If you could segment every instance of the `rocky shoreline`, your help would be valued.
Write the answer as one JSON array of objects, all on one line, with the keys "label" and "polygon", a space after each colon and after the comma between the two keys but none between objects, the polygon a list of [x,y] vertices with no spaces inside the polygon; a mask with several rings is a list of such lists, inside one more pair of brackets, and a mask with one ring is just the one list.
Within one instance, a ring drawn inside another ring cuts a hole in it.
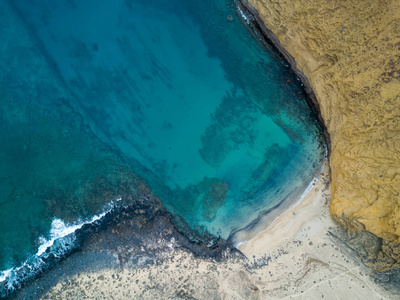
[{"label": "rocky shoreline", "polygon": [[158,198],[150,193],[136,200],[131,205],[114,209],[95,224],[88,224],[76,232],[77,239],[76,246],[71,251],[60,258],[51,257],[55,262],[49,262],[48,266],[39,273],[22,284],[23,288],[3,297],[9,297],[23,299],[39,299],[51,290],[53,286],[67,278],[86,272],[97,272],[104,269],[144,268],[149,265],[161,264],[164,259],[173,249],[178,248],[190,253],[196,258],[215,261],[225,260],[228,252],[230,257],[235,257],[239,259],[244,259],[243,255],[228,243],[211,235],[199,242],[189,240],[186,236],[195,236],[191,231],[185,233],[178,231],[171,214],[167,212]]},{"label": "rocky shoreline", "polygon": [[304,297],[311,298],[344,299],[350,295],[354,299],[396,299],[397,291],[389,288],[386,283],[392,279],[388,273],[385,283],[381,275],[378,279],[371,277],[369,269],[354,259],[347,246],[342,240],[338,241],[336,236],[341,236],[329,215],[328,206],[330,193],[329,186],[329,172],[325,169],[311,190],[299,204],[289,210],[272,224],[267,230],[240,247],[241,253],[222,241],[212,250],[203,245],[189,242],[185,237],[179,234],[171,223],[170,215],[160,210],[153,219],[143,220],[143,211],[138,210],[132,214],[121,214],[107,227],[96,232],[84,242],[80,250],[76,252],[18,294],[18,299],[133,299],[275,299]]},{"label": "rocky shoreline", "polygon": [[306,100],[310,108],[314,113],[316,115],[323,132],[325,142],[327,146],[327,156],[329,159],[331,148],[330,136],[321,114],[320,106],[307,78],[297,67],[294,59],[281,44],[278,39],[273,33],[273,32],[266,27],[262,19],[256,10],[251,6],[247,0],[241,0],[237,2],[238,7],[246,16],[250,26],[257,34],[256,38],[261,39],[264,44],[269,45],[274,48],[275,52],[280,54],[285,61],[290,65],[291,69],[300,80],[306,93]]},{"label": "rocky shoreline", "polygon": [[[192,236],[190,232],[184,233],[178,232],[170,214],[166,212],[158,198],[148,194],[133,207],[110,214],[99,226],[90,228],[82,237],[79,250],[63,260],[54,268],[14,295],[21,299],[53,299],[65,297],[104,297],[111,295],[122,298],[139,297],[143,299],[152,299],[157,296],[163,299],[181,298],[190,299],[201,297],[216,299],[224,296],[230,299],[244,297],[248,299],[258,299],[263,296],[274,298],[303,296],[306,292],[310,295],[337,295],[330,281],[341,280],[360,297],[380,297],[368,279],[368,270],[349,261],[348,257],[361,258],[366,265],[380,271],[371,277],[375,283],[383,284],[393,293],[397,293],[399,279],[397,270],[390,269],[396,264],[397,243],[385,240],[371,233],[363,231],[356,233],[350,230],[330,227],[329,217],[315,215],[315,220],[326,219],[328,232],[320,232],[314,236],[308,223],[302,224],[307,221],[298,219],[304,227],[299,226],[292,240],[281,241],[283,234],[277,229],[273,233],[281,237],[279,247],[274,249],[267,245],[248,251],[247,256],[256,251],[269,251],[270,255],[252,256],[256,259],[252,262],[225,241],[209,239],[206,243],[190,241],[186,236]],[[297,67],[296,60],[283,47],[276,36],[264,26],[263,19],[247,1],[241,1],[254,18],[253,28],[261,30],[292,66],[295,73],[302,81],[311,99],[310,104],[314,109],[322,122],[324,114],[313,92],[306,76]],[[318,200],[309,205],[320,206],[323,212],[329,200],[329,196],[323,193]],[[283,263],[291,267],[300,265],[297,272],[283,271],[283,275],[274,275]],[[336,148],[330,144],[329,126],[325,127],[325,135],[330,151],[335,152]],[[302,212],[300,206],[286,213],[286,219]],[[339,258],[320,257],[328,249]],[[321,193],[323,187],[317,186],[315,191]],[[308,233],[300,239],[300,230]],[[348,220],[338,222],[346,227]],[[356,278],[355,283],[350,283],[351,278]],[[280,285],[275,282],[284,280]],[[93,294],[86,294],[85,289]],[[364,289],[364,282],[368,289]],[[322,284],[327,286],[321,289]],[[326,173],[330,173],[329,167]]]},{"label": "rocky shoreline", "polygon": [[[159,199],[151,195],[149,191],[144,186],[144,196],[138,199],[132,199],[133,196],[125,195],[129,201],[122,200],[123,203],[130,203],[127,207],[121,206],[114,209],[101,220],[93,224],[84,225],[82,229],[75,232],[77,238],[74,247],[60,256],[51,255],[45,262],[46,264],[35,274],[25,274],[19,278],[19,282],[16,287],[18,289],[22,287],[21,291],[9,294],[5,292],[3,297],[39,298],[50,290],[53,285],[67,277],[71,277],[84,271],[96,271],[102,268],[109,267],[119,269],[126,265],[130,267],[142,267],[147,264],[157,264],[165,254],[177,248],[202,261],[212,261],[217,262],[223,260],[240,258],[243,264],[247,264],[247,259],[228,243],[209,235],[199,235],[188,228],[182,221],[172,217],[163,207]],[[124,232],[120,235],[115,235],[116,232]],[[131,250],[126,253],[127,246]],[[161,228],[166,228],[164,233]],[[154,241],[158,241],[156,246]]]}]

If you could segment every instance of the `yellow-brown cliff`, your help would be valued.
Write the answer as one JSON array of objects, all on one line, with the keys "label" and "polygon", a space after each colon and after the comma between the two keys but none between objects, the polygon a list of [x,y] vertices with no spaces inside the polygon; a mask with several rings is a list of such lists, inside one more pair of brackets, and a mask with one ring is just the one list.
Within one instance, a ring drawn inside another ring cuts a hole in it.
[{"label": "yellow-brown cliff", "polygon": [[[366,230],[388,241],[400,243],[400,1],[368,0],[364,1],[318,0],[303,1],[299,0],[247,0],[249,4],[257,10],[266,27],[275,35],[281,45],[294,60],[298,70],[304,74],[314,92],[331,141],[331,154],[330,158],[332,195],[330,210],[333,218],[349,229],[355,231]],[[394,259],[399,261],[400,256]]]}]

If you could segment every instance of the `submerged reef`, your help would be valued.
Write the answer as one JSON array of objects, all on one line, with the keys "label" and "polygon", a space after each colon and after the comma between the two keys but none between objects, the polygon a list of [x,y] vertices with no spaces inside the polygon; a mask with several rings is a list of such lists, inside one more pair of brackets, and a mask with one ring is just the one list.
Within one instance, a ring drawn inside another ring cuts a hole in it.
[{"label": "submerged reef", "polygon": [[396,266],[400,259],[399,243],[400,239],[400,153],[400,18],[400,3],[383,1],[365,1],[356,3],[339,1],[289,1],[251,0],[242,2],[257,16],[261,18],[266,27],[265,29],[277,46],[282,48],[294,68],[303,75],[315,95],[322,119],[330,137],[330,158],[332,195],[330,209],[332,217],[345,228],[353,232],[370,232],[374,237],[373,248],[361,247],[368,257],[364,262],[380,271]]}]

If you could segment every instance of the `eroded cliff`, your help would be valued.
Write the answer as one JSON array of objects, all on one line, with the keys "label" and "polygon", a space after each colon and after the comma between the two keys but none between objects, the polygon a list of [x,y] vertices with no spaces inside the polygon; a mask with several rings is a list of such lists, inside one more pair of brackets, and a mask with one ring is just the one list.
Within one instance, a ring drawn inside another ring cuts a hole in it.
[{"label": "eroded cliff", "polygon": [[[266,26],[277,38],[296,63],[296,68],[306,76],[319,104],[321,115],[331,137],[331,154],[330,158],[332,195],[330,210],[333,218],[350,230],[357,231],[366,230],[389,242],[400,243],[400,1],[369,0],[365,1],[317,0],[302,1],[298,0],[249,0],[248,3],[256,9]],[[395,261],[400,261],[400,252],[386,249],[386,253]]]}]

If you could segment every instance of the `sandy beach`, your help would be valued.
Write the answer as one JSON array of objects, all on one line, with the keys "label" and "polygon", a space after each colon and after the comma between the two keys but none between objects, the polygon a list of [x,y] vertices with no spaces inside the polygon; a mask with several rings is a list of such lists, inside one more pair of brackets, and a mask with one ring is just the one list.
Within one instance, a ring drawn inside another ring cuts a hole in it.
[{"label": "sandy beach", "polygon": [[265,229],[247,242],[245,242],[237,248],[249,257],[255,255],[256,259],[264,256],[271,252],[283,247],[291,240],[303,240],[306,236],[310,241],[319,236],[320,231],[325,229],[326,233],[330,228],[336,225],[330,222],[330,217],[325,208],[328,204],[330,194],[328,173],[328,169],[325,163],[319,178],[314,179],[312,183],[312,188],[296,203],[277,218]]},{"label": "sandy beach", "polygon": [[[329,159],[307,193],[286,203],[294,203],[287,209],[282,205],[249,230],[240,232],[226,241],[204,233],[204,238],[189,225],[168,212],[159,198],[140,180],[121,168],[117,157],[110,168],[99,162],[105,174],[119,175],[100,182],[94,176],[100,171],[95,164],[92,171],[83,164],[81,169],[88,174],[78,182],[86,183],[91,201],[95,204],[100,195],[110,197],[103,190],[108,189],[115,195],[123,194],[134,203],[107,214],[99,224],[87,224],[77,231],[76,247],[65,255],[51,252],[43,261],[47,268],[28,280],[18,275],[22,282],[11,296],[20,299],[400,299],[400,225],[399,221],[400,127],[400,29],[400,1],[376,1],[354,2],[318,0],[302,1],[243,0],[243,4],[252,13],[246,21],[255,24],[256,33],[246,33],[250,39],[252,34],[274,45],[299,78],[324,130],[329,152]],[[38,151],[34,151],[33,143],[25,144],[25,137],[32,134],[30,125],[7,152],[15,154],[12,161],[20,163],[25,156],[27,166],[49,164],[44,183],[53,178],[53,162],[73,162],[77,151],[52,159],[40,155],[34,165],[26,153],[53,153],[46,145],[57,145],[54,151],[61,149],[64,134],[76,132],[80,134],[84,124],[101,123],[100,128],[81,137],[88,147],[74,139],[79,148],[91,150],[86,155],[91,164],[95,148],[101,156],[115,146],[124,149],[123,156],[134,152],[125,144],[124,126],[141,145],[142,137],[131,130],[132,120],[141,120],[136,113],[129,115],[123,104],[137,95],[138,82],[146,83],[159,76],[160,87],[149,85],[148,90],[159,95],[162,104],[174,84],[164,84],[165,70],[156,65],[150,76],[138,73],[129,80],[127,70],[139,70],[140,56],[129,49],[126,61],[133,61],[130,69],[115,59],[115,66],[123,65],[118,73],[96,68],[93,76],[103,74],[102,80],[87,86],[79,101],[81,76],[69,77],[81,66],[81,74],[86,74],[88,69],[82,63],[94,58],[108,57],[107,47],[97,41],[87,42],[87,37],[82,35],[83,46],[66,52],[65,57],[71,60],[58,59],[65,67],[65,77],[56,63],[64,44],[54,46],[55,51],[42,51],[41,45],[26,28],[34,18],[20,18],[6,0],[4,10],[11,18],[3,27],[17,25],[8,44],[18,45],[30,53],[29,60],[16,59],[18,53],[4,47],[4,52],[12,58],[4,80],[21,93],[20,99],[38,98],[38,109],[46,113],[54,99],[62,99],[66,107],[57,106],[60,116],[56,123],[76,124],[49,136],[47,143],[41,138],[36,141]],[[230,78],[224,75],[227,69],[234,79],[240,72],[232,63],[237,57],[246,72],[255,64],[247,62],[247,56],[226,55],[224,38],[211,38],[209,44],[215,44],[216,53],[211,52],[202,32],[225,29],[235,24],[233,15],[213,15],[218,9],[209,9],[210,15],[204,21],[205,26],[196,39],[193,53],[205,53],[194,70],[205,75],[213,91],[226,85],[230,89]],[[224,201],[227,188],[226,183],[205,181],[204,190],[216,195],[208,201],[212,214],[204,210],[211,220]],[[156,15],[153,24],[159,24],[156,37],[148,40],[157,53],[171,49],[169,41],[162,48],[158,43],[166,38],[167,24],[175,25],[170,15],[163,21]],[[69,211],[69,206],[58,208],[58,204],[70,204],[62,189],[50,190],[47,202],[52,216],[59,210]],[[166,169],[153,163],[153,145],[168,146],[155,135],[153,143],[144,144],[157,178]],[[156,125],[162,118],[151,111],[163,112],[153,103],[143,106]],[[68,25],[61,20],[42,31],[51,42],[58,33],[47,30]],[[172,115],[162,126],[164,132],[173,132],[175,121],[185,119]],[[5,190],[16,199],[34,192],[15,193],[13,180],[8,182]],[[248,84],[239,83],[247,88],[258,88],[255,73],[248,71]],[[176,147],[185,153],[188,145],[177,131],[172,137],[178,137]],[[34,178],[12,162],[8,170],[22,170],[15,178]],[[41,10],[34,7],[37,12],[37,28],[48,22]],[[28,239],[35,243],[41,237],[38,230],[29,228]],[[127,16],[127,28],[138,28],[124,9],[118,17]],[[7,92],[5,98],[11,112],[16,98]],[[115,91],[121,92],[121,104],[114,112],[115,97]],[[150,25],[146,3],[142,21],[136,23]],[[190,68],[185,83],[199,81]],[[197,90],[197,84],[195,89],[184,87],[190,101]],[[153,67],[154,61],[147,48],[143,47],[143,52]],[[176,72],[176,82],[176,86],[182,85],[183,72]],[[125,50],[125,41],[117,37],[106,41],[115,41]],[[31,110],[27,109],[24,123],[31,124]],[[220,123],[230,124],[236,109]],[[248,213],[258,213],[261,209],[249,204]],[[106,59],[97,61],[102,68],[114,60]],[[71,181],[84,172],[72,169]],[[135,82],[129,98],[123,94],[125,81],[127,92]],[[216,27],[212,21],[222,16],[223,24]],[[99,144],[92,142],[92,136],[104,136]],[[181,93],[171,92],[170,99],[181,99]],[[14,203],[9,201],[9,212],[18,211]],[[145,25],[141,37],[151,37]],[[114,34],[121,26],[119,22],[114,29],[106,28]],[[174,147],[154,152],[163,155]],[[214,80],[211,74],[221,74],[221,80]],[[78,115],[71,119],[70,110],[77,110]],[[196,205],[187,205],[185,209],[196,211]],[[176,59],[185,71],[188,64]],[[92,107],[91,99],[104,99],[98,102]],[[78,190],[71,183],[71,196]],[[248,45],[239,39],[233,45]],[[219,54],[222,59],[221,65],[214,60]],[[260,100],[269,93],[262,89]],[[241,176],[241,172],[231,171],[230,175]],[[164,59],[174,66],[178,65],[174,60]],[[9,74],[17,74],[16,80],[10,80]],[[309,179],[296,177],[306,185]],[[114,154],[114,150],[105,156],[105,161]],[[209,149],[219,149],[213,141]],[[226,32],[235,38],[236,30]],[[173,53],[172,58],[187,57]],[[44,83],[50,88],[40,92]],[[31,210],[26,208],[27,216],[32,217]],[[193,11],[201,13],[202,9],[193,7]],[[60,16],[65,16],[65,9],[60,9]],[[217,186],[225,193],[214,192]],[[23,270],[32,273],[28,264]],[[186,173],[196,175],[195,168]],[[193,55],[188,55],[188,61],[193,62]],[[262,70],[269,66],[262,61]],[[76,105],[71,108],[67,98]],[[68,29],[65,37],[73,36]],[[21,10],[27,5],[21,1]],[[69,183],[61,177],[60,182]]]},{"label": "sandy beach", "polygon": [[248,258],[226,251],[226,258],[220,261],[195,256],[172,241],[169,244],[169,251],[164,251],[160,260],[156,263],[114,268],[107,268],[94,272],[82,272],[66,278],[50,289],[43,299],[63,299],[67,298],[96,299],[103,297],[109,299],[292,299],[398,299],[398,297],[385,291],[372,280],[367,269],[348,255],[346,250],[335,241],[330,234],[337,228],[329,214],[329,199],[330,195],[328,173],[328,168],[325,166],[319,179],[313,187],[299,203],[283,214],[261,233],[240,246],[239,250]]}]

